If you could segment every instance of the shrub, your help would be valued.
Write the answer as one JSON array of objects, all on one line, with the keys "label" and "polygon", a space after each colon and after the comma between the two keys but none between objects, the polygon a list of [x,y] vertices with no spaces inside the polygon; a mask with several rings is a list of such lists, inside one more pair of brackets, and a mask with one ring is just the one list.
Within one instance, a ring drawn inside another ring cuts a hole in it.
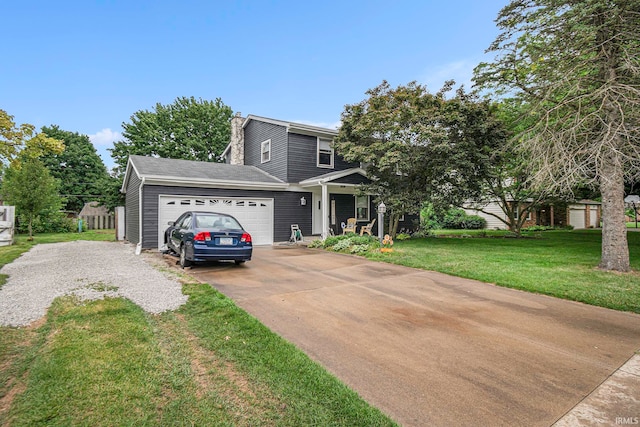
[{"label": "shrub", "polygon": [[331,249],[335,251],[339,251],[347,249],[352,245],[352,242],[350,238],[349,238],[338,241],[335,244],[331,246]]},{"label": "shrub", "polygon": [[411,234],[411,238],[422,238],[433,237],[434,235],[433,231],[429,229],[425,229],[423,228]]},{"label": "shrub", "polygon": [[[67,216],[62,212],[43,212],[42,214],[35,218],[32,224],[33,232],[36,233],[63,233],[72,232],[77,230],[77,225],[74,219],[65,217]],[[28,222],[23,215],[18,215],[17,222],[17,231],[20,233],[24,233],[28,232]]]},{"label": "shrub", "polygon": [[353,254],[359,254],[364,253],[371,249],[371,246],[367,244],[357,244],[359,245],[354,245],[348,250]]},{"label": "shrub", "polygon": [[341,240],[346,239],[349,237],[347,236],[330,236],[325,239],[323,243],[323,247],[326,248],[333,246]]},{"label": "shrub", "polygon": [[324,242],[320,239],[317,239],[308,244],[308,247],[311,248],[319,248],[324,246]]},{"label": "shrub", "polygon": [[405,233],[401,233],[396,235],[396,240],[401,241],[407,240],[411,238],[411,235]]},{"label": "shrub", "polygon": [[468,215],[461,209],[449,209],[444,215],[441,221],[440,220],[440,225],[445,229],[462,229],[466,227],[464,227],[465,217]]},{"label": "shrub", "polygon": [[366,235],[362,235],[364,236],[359,236],[351,237],[350,239],[354,245],[358,244],[362,245],[364,244],[368,245],[372,243],[378,243],[378,238],[372,236]]},{"label": "shrub", "polygon": [[483,218],[479,216],[475,215],[467,215],[465,219],[464,220],[464,228],[469,229],[484,229],[486,226],[486,220]]},{"label": "shrub", "polygon": [[486,227],[486,220],[479,216],[475,215],[468,215],[463,209],[453,208],[445,213],[441,221],[442,228],[449,229],[482,229]]}]

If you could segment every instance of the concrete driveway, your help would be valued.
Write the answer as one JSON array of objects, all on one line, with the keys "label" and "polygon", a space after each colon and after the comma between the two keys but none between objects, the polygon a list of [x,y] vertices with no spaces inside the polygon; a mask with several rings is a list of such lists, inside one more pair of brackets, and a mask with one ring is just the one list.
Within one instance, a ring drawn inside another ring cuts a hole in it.
[{"label": "concrete driveway", "polygon": [[[252,261],[243,266],[225,265],[198,266],[190,271],[191,275],[212,285],[277,333],[295,344],[365,398],[401,424],[408,426],[443,425],[552,425],[592,392],[640,349],[640,316],[498,287],[470,280],[305,248],[286,249],[256,247]],[[639,417],[640,409],[631,414],[625,406],[621,413],[604,414],[605,417]],[[630,380],[637,386],[638,376]]]}]

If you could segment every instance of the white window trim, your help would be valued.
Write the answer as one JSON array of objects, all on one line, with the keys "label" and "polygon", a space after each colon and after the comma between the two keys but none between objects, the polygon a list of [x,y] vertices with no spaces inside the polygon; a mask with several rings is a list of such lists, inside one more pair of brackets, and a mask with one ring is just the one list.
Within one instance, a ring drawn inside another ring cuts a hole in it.
[{"label": "white window trim", "polygon": [[[367,196],[354,196],[355,200],[355,208],[354,217],[355,217],[357,221],[370,221],[371,215],[371,209],[370,196],[366,195]],[[367,217],[366,219],[362,219],[358,218],[358,198],[363,198],[361,197],[366,197],[367,201]]]},{"label": "white window trim", "polygon": [[323,138],[317,137],[317,145],[316,149],[317,157],[317,167],[321,168],[334,169],[334,158],[335,158],[334,154],[334,150],[335,149],[331,148],[331,160],[329,165],[323,164],[320,163],[320,140],[322,139],[329,140],[331,144],[331,140],[327,138]]},{"label": "white window trim", "polygon": [[[260,153],[261,163],[266,163],[270,161],[271,159],[271,139],[269,139],[262,142],[261,145]],[[266,152],[268,153],[268,157],[266,160],[262,157],[265,152],[265,146],[267,146],[268,144],[268,149]]]}]

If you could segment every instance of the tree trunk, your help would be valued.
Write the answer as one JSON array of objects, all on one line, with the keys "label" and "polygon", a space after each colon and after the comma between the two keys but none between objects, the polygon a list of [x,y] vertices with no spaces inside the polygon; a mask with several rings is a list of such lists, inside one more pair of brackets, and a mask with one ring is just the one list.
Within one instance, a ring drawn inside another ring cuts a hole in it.
[{"label": "tree trunk", "polygon": [[608,153],[602,160],[600,184],[600,188],[602,199],[602,251],[600,269],[625,272],[630,270],[629,255],[625,214],[624,207],[624,185],[622,165],[615,153]]},{"label": "tree trunk", "polygon": [[29,218],[28,226],[28,230],[29,236],[27,240],[30,241],[34,240],[33,239],[32,226],[33,219],[31,218]]}]

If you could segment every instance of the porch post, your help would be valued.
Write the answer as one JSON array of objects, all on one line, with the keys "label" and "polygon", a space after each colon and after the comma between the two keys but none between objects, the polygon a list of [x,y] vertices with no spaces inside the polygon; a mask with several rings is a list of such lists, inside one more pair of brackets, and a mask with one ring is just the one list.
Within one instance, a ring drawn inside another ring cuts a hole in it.
[{"label": "porch post", "polygon": [[322,233],[321,235],[323,240],[329,236],[329,197],[328,188],[325,183],[321,183],[321,188],[322,192],[321,199],[322,229]]}]

